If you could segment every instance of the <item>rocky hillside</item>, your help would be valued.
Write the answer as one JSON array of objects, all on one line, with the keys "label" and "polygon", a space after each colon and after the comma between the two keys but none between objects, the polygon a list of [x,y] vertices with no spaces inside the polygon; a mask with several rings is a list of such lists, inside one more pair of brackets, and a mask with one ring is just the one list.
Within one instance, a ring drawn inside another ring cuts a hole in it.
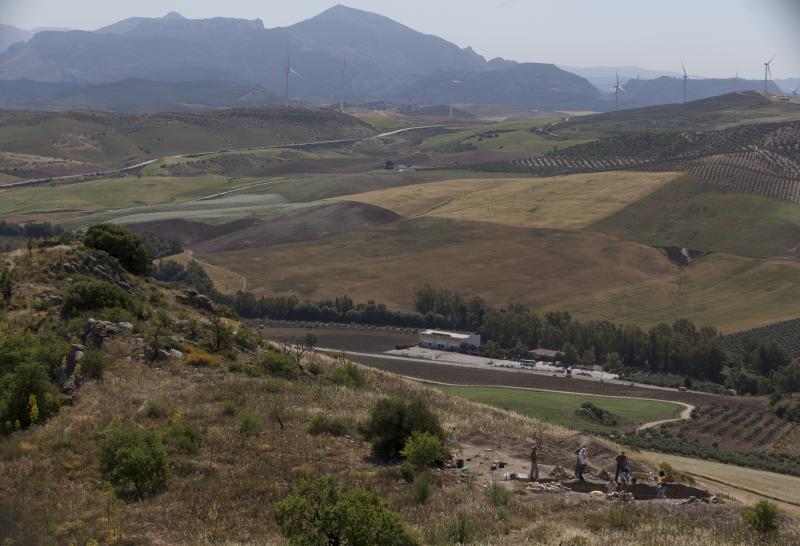
[{"label": "rocky hillside", "polygon": [[[614,464],[615,446],[591,437],[464,401],[402,378],[310,352],[311,339],[265,340],[248,330],[227,310],[198,294],[148,279],[146,258],[135,239],[113,228],[90,231],[83,245],[63,244],[0,256],[0,359],[1,385],[0,489],[16,493],[0,496],[0,538],[7,544],[410,544],[537,544],[605,545],[662,544],[709,545],[754,543],[759,537],[741,520],[739,504],[719,501],[688,485],[675,484],[670,500],[653,502],[654,487],[644,482],[624,494],[590,495],[588,491],[604,488]],[[576,482],[563,467],[571,467],[575,450],[582,446],[589,450],[588,482]],[[797,544],[800,529],[787,519],[773,536],[774,544]],[[528,485],[531,442],[539,444],[539,483]],[[633,469],[646,474],[647,461],[634,461]],[[311,509],[317,502],[329,509],[325,513]]]}]

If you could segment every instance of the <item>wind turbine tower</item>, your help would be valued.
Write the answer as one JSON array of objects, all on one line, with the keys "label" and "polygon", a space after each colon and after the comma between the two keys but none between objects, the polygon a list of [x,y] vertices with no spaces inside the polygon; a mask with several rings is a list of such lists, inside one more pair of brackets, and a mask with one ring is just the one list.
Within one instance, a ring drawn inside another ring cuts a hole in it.
[{"label": "wind turbine tower", "polygon": [[771,69],[771,63],[774,59],[776,55],[773,55],[768,62],[763,63],[765,68],[764,89],[765,95],[768,91],[768,80],[772,78]]},{"label": "wind turbine tower", "polygon": [[452,118],[453,116],[453,90],[454,86],[459,84],[463,82],[456,80],[451,80],[449,83],[449,117]]},{"label": "wind turbine tower", "polygon": [[340,107],[340,112],[344,114],[344,98],[346,83],[346,73],[347,69],[346,60],[346,56],[343,60],[343,63],[341,71],[341,82]]},{"label": "wind turbine tower", "polygon": [[624,88],[622,88],[619,82],[619,78],[618,71],[616,73],[616,83],[613,87],[615,98],[615,111],[618,111],[618,99],[619,93],[620,91],[625,92]]},{"label": "wind turbine tower", "polygon": [[686,72],[684,64],[682,62],[682,66],[683,76],[682,75],[683,83],[683,104],[686,104],[687,90],[687,82],[688,76]]},{"label": "wind turbine tower", "polygon": [[291,65],[289,54],[287,54],[287,63],[284,68],[285,78],[285,106],[288,110],[290,104],[289,85],[290,75],[293,74],[298,77],[302,77]]}]

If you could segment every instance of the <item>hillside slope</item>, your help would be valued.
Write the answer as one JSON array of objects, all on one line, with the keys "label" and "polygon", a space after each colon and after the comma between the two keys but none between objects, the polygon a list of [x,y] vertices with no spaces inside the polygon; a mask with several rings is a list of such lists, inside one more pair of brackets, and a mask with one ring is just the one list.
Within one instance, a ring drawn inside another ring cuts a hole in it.
[{"label": "hillside slope", "polygon": [[[208,302],[125,272],[108,254],[67,246],[3,257],[3,267],[13,267],[21,278],[2,308],[4,324],[0,337],[5,372],[23,378],[22,371],[37,367],[40,353],[8,352],[23,339],[34,348],[50,342],[54,365],[56,384],[66,396],[53,391],[27,398],[28,417],[0,439],[0,488],[17,494],[0,496],[0,537],[19,545],[51,544],[287,544],[278,506],[305,479],[331,475],[347,488],[365,488],[397,514],[398,521],[422,544],[481,544],[499,546],[531,543],[600,545],[673,544],[722,546],[755,540],[756,536],[739,522],[739,504],[682,503],[681,495],[708,493],[675,483],[670,501],[635,500],[625,504],[624,527],[615,524],[621,505],[610,499],[587,503],[589,485],[562,478],[555,490],[528,488],[520,481],[499,482],[502,493],[494,492],[488,454],[505,462],[505,471],[528,472],[531,437],[541,437],[540,465],[544,475],[556,465],[570,465],[579,446],[588,448],[590,479],[602,470],[613,470],[614,444],[507,412],[473,404],[399,377],[308,352],[297,360],[248,332],[244,326],[206,311]],[[448,466],[415,475],[394,462],[378,462],[359,432],[377,402],[389,397],[418,401],[442,423],[447,449],[465,460],[468,470]],[[118,307],[67,308],[80,303],[68,296],[76,282],[110,282],[128,296]],[[780,545],[797,543],[800,528],[788,521],[773,539]],[[144,475],[130,474],[139,467],[126,465],[127,459],[146,463]],[[641,461],[633,461],[634,470],[647,470]],[[230,333],[220,344],[220,327]],[[72,344],[52,338],[53,334],[72,340]],[[152,342],[163,348],[153,356]],[[89,321],[99,315],[110,322]]]}]

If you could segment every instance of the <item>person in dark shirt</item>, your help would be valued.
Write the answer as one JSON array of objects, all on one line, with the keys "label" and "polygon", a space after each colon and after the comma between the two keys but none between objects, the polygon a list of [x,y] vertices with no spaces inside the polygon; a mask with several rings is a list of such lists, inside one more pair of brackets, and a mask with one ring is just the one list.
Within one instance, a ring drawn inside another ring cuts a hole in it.
[{"label": "person in dark shirt", "polygon": [[625,452],[621,452],[616,458],[616,469],[614,481],[618,484],[619,476],[628,466],[628,461]]}]

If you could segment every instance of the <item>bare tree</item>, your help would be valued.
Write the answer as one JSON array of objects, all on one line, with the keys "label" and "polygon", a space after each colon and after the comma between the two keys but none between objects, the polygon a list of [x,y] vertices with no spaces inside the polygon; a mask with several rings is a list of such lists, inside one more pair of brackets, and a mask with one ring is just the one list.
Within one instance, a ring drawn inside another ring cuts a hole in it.
[{"label": "bare tree", "polygon": [[308,332],[301,338],[296,338],[290,341],[284,340],[280,341],[281,350],[285,353],[293,357],[296,361],[301,370],[306,371],[302,364],[302,360],[308,353],[312,352],[317,341],[317,337],[312,333]]}]

